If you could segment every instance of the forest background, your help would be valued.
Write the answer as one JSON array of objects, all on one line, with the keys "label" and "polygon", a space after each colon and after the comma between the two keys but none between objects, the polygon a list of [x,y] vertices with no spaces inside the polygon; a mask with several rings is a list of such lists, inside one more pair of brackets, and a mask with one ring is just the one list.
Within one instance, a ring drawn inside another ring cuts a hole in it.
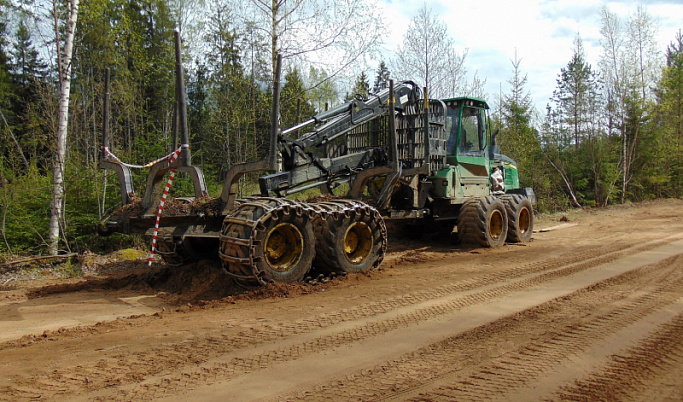
[{"label": "forest background", "polygon": [[[371,0],[201,0],[0,0],[0,258],[9,259],[16,255],[113,250],[142,240],[118,235],[105,239],[95,235],[95,225],[120,205],[117,180],[96,167],[101,151],[104,70],[111,68],[111,150],[123,160],[138,163],[156,159],[173,151],[174,67],[173,33],[177,29],[182,37],[192,161],[204,171],[211,196],[218,196],[224,174],[235,163],[262,158],[267,149],[274,59],[279,52],[284,60],[281,116],[283,128],[354,96],[365,96],[387,86],[389,80],[410,79],[429,88],[430,97],[477,96],[488,100],[502,151],[517,161],[523,186],[533,187],[539,200],[537,210],[546,212],[668,197],[680,197],[683,187],[683,38],[680,32],[666,45],[655,43],[656,22],[639,6],[624,20],[605,7],[600,11],[602,55],[592,64],[586,57],[579,32],[575,38],[572,57],[557,75],[554,94],[544,111],[534,110],[520,56],[510,61],[509,92],[491,95],[483,93],[485,79],[467,71],[467,51],[458,51],[439,17],[425,4],[414,17],[399,47],[385,60],[380,60],[382,20]],[[180,176],[171,192],[191,194],[191,182]],[[142,189],[145,173],[135,175],[136,189]]]}]

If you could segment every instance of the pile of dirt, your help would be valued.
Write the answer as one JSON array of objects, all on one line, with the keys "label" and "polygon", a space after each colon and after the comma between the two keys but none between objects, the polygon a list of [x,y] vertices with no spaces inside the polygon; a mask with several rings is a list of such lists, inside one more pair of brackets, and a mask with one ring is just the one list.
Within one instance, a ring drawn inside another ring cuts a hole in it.
[{"label": "pile of dirt", "polygon": [[101,276],[91,276],[77,282],[63,283],[41,287],[27,292],[27,298],[43,297],[52,294],[90,290],[127,289],[145,292],[154,292],[172,304],[179,303],[218,299],[242,293],[246,290],[235,285],[232,279],[223,270],[218,262],[212,261],[202,261],[177,267],[158,265],[148,268],[144,262],[126,261],[115,263],[116,269],[104,267],[104,271],[116,271],[117,273]]},{"label": "pile of dirt", "polygon": [[[189,202],[186,198],[171,199],[166,202],[162,211],[162,216],[166,217],[173,216],[185,216],[194,215],[202,217],[216,217],[221,215],[223,204],[220,198],[203,197]],[[142,198],[134,198],[131,203],[121,207],[110,215],[109,220],[117,222],[125,221],[131,217],[138,218],[142,216],[145,212],[141,204]]]},{"label": "pile of dirt", "polygon": [[218,261],[211,261],[206,260],[177,267],[168,267],[147,280],[148,285],[158,292],[163,292],[160,296],[164,297],[170,303],[194,302],[220,299],[244,293],[245,289],[236,285],[232,277],[226,274]]},{"label": "pile of dirt", "polygon": [[340,196],[336,196],[329,194],[321,194],[313,196],[312,196],[306,199],[304,202],[311,203],[317,203],[322,202],[333,201],[337,199],[341,199],[345,198],[345,196],[339,195]]},{"label": "pile of dirt", "polygon": [[403,262],[415,263],[419,263],[429,261],[430,259],[425,253],[420,250],[410,250],[402,255],[399,260]]},{"label": "pile of dirt", "polygon": [[128,289],[143,292],[154,293],[172,305],[189,303],[210,304],[214,302],[233,302],[237,300],[254,300],[268,298],[285,298],[320,291],[321,287],[333,286],[339,282],[338,278],[311,278],[306,282],[287,284],[270,284],[263,286],[250,286],[236,283],[231,276],[227,275],[218,261],[203,260],[198,262],[175,267],[155,263],[151,269],[142,261],[117,261],[104,264],[97,268],[101,273],[96,274],[91,270],[88,277],[78,281],[62,282],[32,289],[26,292],[26,297],[32,299],[55,294],[84,291]]},{"label": "pile of dirt", "polygon": [[204,216],[213,217],[220,216],[222,211],[223,205],[222,199],[220,198],[203,197],[195,200],[190,205],[192,214],[202,217]]},{"label": "pile of dirt", "polygon": [[[191,204],[185,200],[172,199],[165,202],[162,212],[161,217],[175,216],[186,216],[190,214],[191,210]],[[158,207],[158,201],[155,205],[155,209],[159,208]]]},{"label": "pile of dirt", "polygon": [[101,278],[88,278],[75,282],[61,283],[34,288],[26,293],[26,297],[30,299],[43,297],[55,294],[94,290],[125,289],[141,291],[149,291],[151,289],[143,278],[151,274],[149,273],[138,272],[125,275],[112,276]]},{"label": "pile of dirt", "polygon": [[141,216],[144,211],[141,204],[142,198],[133,198],[131,203],[122,206],[117,210],[113,212],[109,218],[110,221],[119,222],[125,221],[131,217],[137,217]]}]

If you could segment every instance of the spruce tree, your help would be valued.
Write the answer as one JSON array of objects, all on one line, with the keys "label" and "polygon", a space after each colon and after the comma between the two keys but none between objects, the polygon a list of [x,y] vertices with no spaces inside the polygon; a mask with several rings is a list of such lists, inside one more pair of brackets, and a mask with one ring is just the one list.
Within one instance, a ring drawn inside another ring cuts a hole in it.
[{"label": "spruce tree", "polygon": [[47,73],[47,65],[40,59],[39,54],[34,45],[29,31],[23,19],[19,23],[13,48],[12,78],[15,85],[15,100],[11,109],[16,119],[14,131],[28,159],[38,158],[37,162],[45,165],[49,152],[48,139],[45,133],[49,131],[45,117],[40,115],[41,103],[46,102],[43,98],[47,92],[47,85],[45,81]]},{"label": "spruce tree", "polygon": [[509,81],[510,91],[503,97],[501,107],[502,127],[498,136],[500,145],[505,154],[517,161],[523,186],[539,187],[540,182],[534,178],[540,173],[537,165],[540,149],[540,144],[536,134],[536,130],[531,126],[532,102],[531,96],[525,87],[527,82],[527,76],[522,74],[520,70],[521,61],[515,54],[515,60],[511,61],[513,69],[513,74]]},{"label": "spruce tree", "polygon": [[360,73],[357,77],[351,92],[346,95],[345,99],[348,100],[354,99],[356,96],[360,96],[361,98],[366,99],[368,95],[370,87],[367,76],[364,71]]},{"label": "spruce tree", "polygon": [[281,126],[285,128],[293,126],[302,121],[315,114],[315,110],[310,101],[302,78],[297,68],[294,68],[285,75],[281,93]]},{"label": "spruce tree", "polygon": [[611,194],[609,189],[614,187],[605,176],[608,148],[604,146],[605,139],[602,134],[602,105],[601,89],[597,75],[592,69],[591,65],[587,63],[581,38],[578,34],[574,42],[573,55],[566,67],[562,68],[557,80],[557,87],[553,94],[546,118],[546,137],[544,143],[546,155],[549,161],[560,175],[575,204],[580,205],[586,202],[601,204],[610,198]]},{"label": "spruce tree", "polygon": [[372,93],[377,93],[382,90],[389,87],[390,72],[387,66],[383,60],[379,64],[377,71],[377,75],[376,75],[372,90]]},{"label": "spruce tree", "polygon": [[0,108],[5,114],[11,107],[11,100],[14,98],[12,86],[10,59],[7,48],[8,47],[6,17],[6,6],[0,3]]}]

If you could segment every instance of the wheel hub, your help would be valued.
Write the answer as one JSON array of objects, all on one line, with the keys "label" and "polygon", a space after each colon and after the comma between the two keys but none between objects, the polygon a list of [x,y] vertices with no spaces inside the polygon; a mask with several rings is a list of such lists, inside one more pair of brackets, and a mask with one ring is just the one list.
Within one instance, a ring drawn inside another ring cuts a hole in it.
[{"label": "wheel hub", "polygon": [[531,217],[530,212],[527,208],[523,208],[520,212],[518,221],[519,231],[522,235],[526,234],[528,231],[530,227],[531,223]]},{"label": "wheel hub", "polygon": [[366,223],[358,222],[349,226],[345,234],[343,244],[345,257],[353,264],[358,264],[364,261],[371,253],[373,245],[373,239],[370,227]]},{"label": "wheel hub", "polygon": [[266,260],[273,270],[280,272],[285,272],[293,268],[298,262],[301,257],[303,249],[303,236],[297,227],[288,223],[280,223],[271,230],[266,239],[264,248]]},{"label": "wheel hub", "polygon": [[496,210],[492,213],[489,225],[489,232],[493,240],[497,240],[501,238],[504,230],[504,216],[500,211]]}]

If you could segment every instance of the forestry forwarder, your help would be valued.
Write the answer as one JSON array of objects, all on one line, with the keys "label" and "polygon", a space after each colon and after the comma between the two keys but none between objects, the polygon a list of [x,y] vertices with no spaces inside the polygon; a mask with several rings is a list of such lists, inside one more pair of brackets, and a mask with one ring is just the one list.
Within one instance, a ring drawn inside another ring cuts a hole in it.
[{"label": "forestry forwarder", "polygon": [[[227,175],[220,198],[209,200],[202,171],[190,163],[183,77],[179,45],[176,37],[176,118],[183,143],[176,159],[160,161],[151,166],[144,199],[135,201],[130,169],[108,153],[103,154],[99,167],[117,171],[124,210],[137,212],[116,215],[97,229],[101,235],[115,232],[153,234],[157,209],[156,201],[166,172],[180,170],[193,180],[195,197],[179,198],[174,202],[201,202],[213,205],[215,213],[198,212],[193,208],[161,218],[156,239],[158,252],[167,262],[178,263],[219,256],[226,271],[237,279],[250,282],[291,282],[301,280],[313,266],[321,273],[356,272],[377,267],[384,257],[387,241],[385,219],[447,227],[449,232],[455,227],[461,242],[487,247],[498,247],[507,242],[528,242],[532,236],[535,196],[531,188],[520,189],[516,163],[499,152],[488,115],[488,105],[481,99],[463,97],[440,100],[422,98],[424,92],[411,82],[404,82],[363,99],[357,98],[283,131],[278,128],[280,86],[279,79],[274,83],[269,157],[262,160],[232,166]],[[261,196],[237,199],[238,181],[247,172],[275,172],[259,178]],[[325,201],[306,203],[283,197],[306,189],[320,189]],[[103,128],[104,150],[108,144],[108,79],[107,75]],[[333,193],[342,189],[346,193],[341,197]],[[275,72],[280,76],[280,59]]]}]

